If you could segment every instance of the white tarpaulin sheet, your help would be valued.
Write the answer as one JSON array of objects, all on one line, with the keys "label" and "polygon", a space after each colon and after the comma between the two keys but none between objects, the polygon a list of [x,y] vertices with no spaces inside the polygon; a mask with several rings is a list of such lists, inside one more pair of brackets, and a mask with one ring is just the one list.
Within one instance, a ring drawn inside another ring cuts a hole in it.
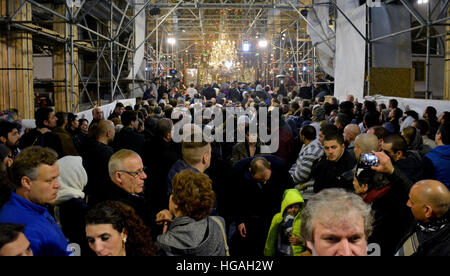
[{"label": "white tarpaulin sheet", "polygon": [[[348,94],[352,94],[357,98],[363,98],[364,92],[365,58],[365,53],[366,45],[365,41],[348,21],[345,17],[339,16],[337,20],[336,35],[336,51],[335,74],[335,88],[334,95],[338,98],[343,98]],[[366,35],[366,6],[362,5],[361,7],[346,12],[347,16],[364,36]]]},{"label": "white tarpaulin sheet", "polygon": [[[347,12],[359,7],[359,0],[337,0],[336,2],[340,9],[346,14],[347,14]],[[339,15],[341,15],[340,12]]]},{"label": "white tarpaulin sheet", "polygon": [[368,100],[375,100],[378,104],[383,103],[387,106],[390,99],[396,99],[398,102],[398,107],[404,111],[409,110],[413,110],[418,113],[421,118],[424,111],[428,106],[433,106],[437,111],[437,116],[439,116],[442,112],[446,111],[450,111],[450,101],[438,100],[432,100],[420,99],[410,98],[390,97],[379,95],[373,96],[366,96],[365,99]]},{"label": "white tarpaulin sheet", "polygon": [[[134,25],[134,29],[135,31],[134,36],[135,44],[136,46],[140,45],[145,39],[145,33],[146,27],[145,23],[146,19],[145,13],[145,9],[135,18]],[[127,78],[128,79],[133,79],[139,72],[139,70],[144,59],[145,48],[143,44],[142,46],[137,49],[134,55],[133,63],[132,65],[133,69],[131,69]],[[143,7],[143,3],[139,4],[135,3],[135,14]],[[133,74],[134,71],[134,76]]]},{"label": "white tarpaulin sheet", "polygon": [[[334,32],[329,27],[328,12],[329,14],[329,5],[317,5],[309,11],[307,17],[308,21],[311,25],[308,24],[307,28],[307,32],[311,38],[314,45],[316,45],[316,55],[320,64],[321,68],[329,75],[334,76],[335,43]],[[328,3],[328,0],[320,0],[315,3]]]},{"label": "white tarpaulin sheet", "polygon": [[[372,43],[372,54],[373,52],[372,66],[376,68],[411,68],[412,64],[411,45],[411,33],[408,32],[403,34],[388,38]],[[411,28],[411,15],[403,5],[386,5],[381,2],[381,7],[373,8],[371,10],[371,39],[381,37],[393,33]]]}]

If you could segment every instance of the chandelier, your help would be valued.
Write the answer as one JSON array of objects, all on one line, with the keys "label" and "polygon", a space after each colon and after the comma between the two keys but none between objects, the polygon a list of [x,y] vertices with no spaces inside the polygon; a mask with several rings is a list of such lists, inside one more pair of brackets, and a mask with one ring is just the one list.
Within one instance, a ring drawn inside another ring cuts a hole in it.
[{"label": "chandelier", "polygon": [[229,39],[227,33],[220,33],[218,40],[213,42],[210,53],[209,64],[212,70],[223,72],[229,72],[239,65],[238,62],[237,52],[235,42]]}]

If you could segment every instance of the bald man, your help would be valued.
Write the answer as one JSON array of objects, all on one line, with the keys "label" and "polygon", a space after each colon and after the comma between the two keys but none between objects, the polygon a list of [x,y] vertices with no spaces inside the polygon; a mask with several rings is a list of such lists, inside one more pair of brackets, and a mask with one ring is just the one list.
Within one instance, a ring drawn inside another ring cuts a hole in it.
[{"label": "bald man", "polygon": [[346,149],[352,156],[356,158],[354,151],[354,143],[355,139],[360,133],[360,129],[358,125],[354,124],[348,124],[344,129],[343,134],[344,140],[346,144]]},{"label": "bald man", "polygon": [[412,213],[417,222],[415,232],[408,238],[399,251],[397,255],[432,256],[450,256],[450,192],[445,185],[438,181],[434,180],[422,180],[413,185],[410,191],[407,206],[411,208]]},{"label": "bald man", "polygon": [[86,191],[88,198],[88,205],[92,206],[104,199],[105,194],[105,190],[109,181],[108,163],[110,158],[114,152],[112,147],[107,144],[112,142],[115,136],[115,128],[113,122],[109,120],[100,120],[95,130],[95,139],[90,139],[86,146],[86,150],[82,153],[83,161],[83,165],[88,175],[88,182],[86,187]]}]

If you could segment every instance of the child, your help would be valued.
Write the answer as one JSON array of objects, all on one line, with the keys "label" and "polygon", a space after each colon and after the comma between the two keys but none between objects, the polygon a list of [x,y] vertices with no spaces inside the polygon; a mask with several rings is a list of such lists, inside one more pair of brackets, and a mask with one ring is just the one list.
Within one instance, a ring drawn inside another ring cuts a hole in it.
[{"label": "child", "polygon": [[306,249],[305,248],[301,241],[299,236],[301,223],[300,216],[301,211],[304,207],[304,201],[300,193],[297,189],[287,189],[284,193],[281,208],[281,212],[276,214],[273,218],[266,242],[264,253],[265,256],[297,256]]}]

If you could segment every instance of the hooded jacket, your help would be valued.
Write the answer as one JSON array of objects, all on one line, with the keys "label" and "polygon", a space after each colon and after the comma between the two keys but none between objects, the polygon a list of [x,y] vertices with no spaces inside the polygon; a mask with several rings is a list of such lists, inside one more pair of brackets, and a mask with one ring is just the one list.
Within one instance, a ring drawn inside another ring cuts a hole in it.
[{"label": "hooded jacket", "polygon": [[[208,217],[197,221],[187,216],[182,216],[174,219],[168,228],[167,232],[158,236],[156,243],[167,256],[226,256],[224,236],[220,227],[212,218]],[[225,223],[222,217],[216,217],[221,221],[224,228],[225,228]]]},{"label": "hooded jacket", "polygon": [[[269,230],[264,250],[264,256],[275,256],[278,234],[278,228],[280,224],[283,220],[283,216],[285,213],[287,207],[293,204],[300,203],[301,206],[299,211],[294,220],[293,229],[293,235],[300,236],[300,228],[301,222],[300,215],[304,207],[304,201],[300,193],[297,189],[287,189],[284,193],[282,202],[281,207],[281,211],[274,216]],[[306,249],[303,245],[292,245],[293,255],[297,256]]]},{"label": "hooded jacket", "polygon": [[424,172],[430,173],[426,175],[427,178],[430,177],[437,180],[441,182],[449,188],[450,188],[450,145],[441,145],[443,146],[438,146],[432,150],[425,156],[424,161]]}]

